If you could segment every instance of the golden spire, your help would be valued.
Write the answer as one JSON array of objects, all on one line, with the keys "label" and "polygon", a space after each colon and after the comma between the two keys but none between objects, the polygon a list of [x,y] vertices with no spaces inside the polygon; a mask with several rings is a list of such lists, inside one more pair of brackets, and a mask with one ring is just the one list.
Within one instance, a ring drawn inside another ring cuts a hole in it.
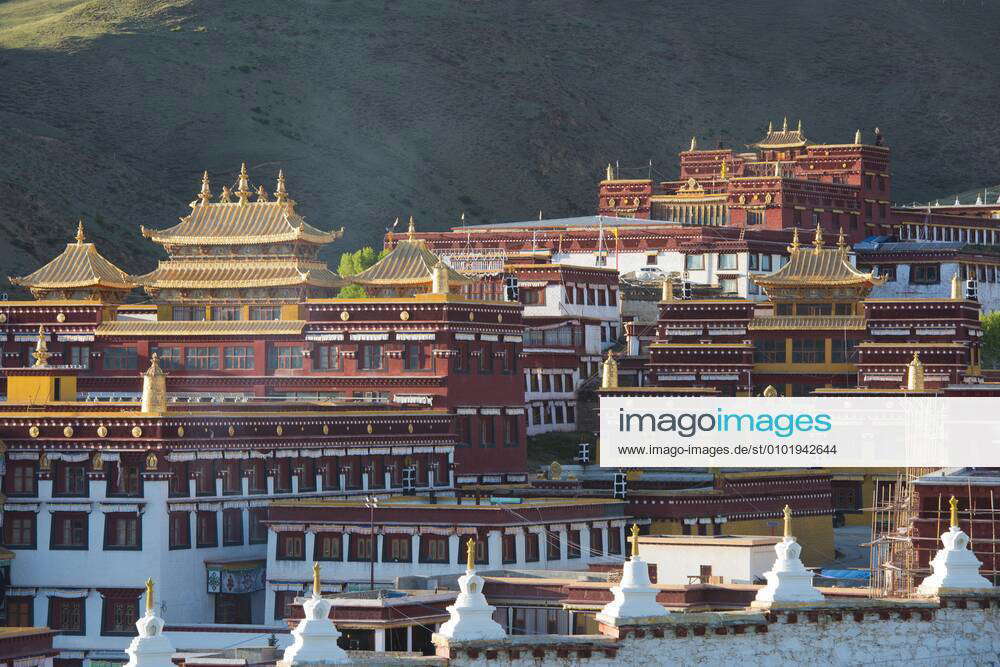
[{"label": "golden spire", "polygon": [[256,193],[257,197],[257,202],[268,202],[268,195],[263,185],[260,185]]},{"label": "golden spire", "polygon": [[957,270],[952,276],[951,285],[951,299],[956,300],[962,299],[962,294],[959,275]]},{"label": "golden spire", "polygon": [[813,244],[815,253],[819,255],[819,251],[823,248],[823,235],[822,230],[818,222],[815,229]]},{"label": "golden spire", "polygon": [[691,151],[695,151],[698,149],[697,146],[697,141],[695,136],[692,136],[689,150]]},{"label": "golden spire", "polygon": [[630,533],[629,541],[631,544],[631,558],[634,559],[639,557],[639,528],[637,524],[633,523]]},{"label": "golden spire", "polygon": [[768,134],[769,134],[773,132],[773,122],[769,120],[768,129]]},{"label": "golden spire", "polygon": [[288,198],[283,170],[279,170],[277,181],[277,188],[275,194],[276,200],[279,204],[285,202]]},{"label": "golden spire", "polygon": [[800,133],[802,132],[802,122],[800,118],[798,121],[797,128],[797,132]]},{"label": "golden spire", "polygon": [[321,597],[320,574],[320,566],[318,562],[314,562],[313,569],[313,597],[317,598]]},{"label": "golden spire", "polygon": [[153,376],[166,375],[158,361],[158,355],[155,351],[150,358],[150,367],[143,373],[148,376]]},{"label": "golden spire", "polygon": [[469,538],[467,542],[467,570],[475,570],[475,556],[476,542],[473,538]]},{"label": "golden spire", "polygon": [[409,241],[413,241],[416,230],[414,220],[412,214],[409,218],[409,222],[407,234],[407,238]]},{"label": "golden spire", "polygon": [[837,245],[838,249],[842,250],[846,250],[847,247],[843,228],[841,227],[839,231]]},{"label": "golden spire", "polygon": [[727,178],[727,164],[724,160],[721,164],[720,173],[720,179],[724,179],[723,180]]},{"label": "golden spire", "polygon": [[791,519],[792,513],[789,505],[786,504],[783,510],[784,522],[784,537],[787,538],[792,537],[791,526]]},{"label": "golden spire", "polygon": [[145,606],[147,615],[153,614],[154,604],[154,583],[152,578],[148,578],[145,583],[146,591],[146,597]]},{"label": "golden spire", "polygon": [[613,389],[618,387],[618,366],[611,349],[609,348],[607,357],[602,366],[602,370],[601,389]]},{"label": "golden spire", "polygon": [[857,128],[854,138],[854,143],[855,145],[859,145],[862,143],[862,139],[861,130]]},{"label": "golden spire", "polygon": [[228,186],[223,186],[219,199],[220,203],[230,203],[231,191]]},{"label": "golden spire", "polygon": [[614,179],[613,167],[609,161],[606,168],[606,180],[610,181]]},{"label": "golden spire", "polygon": [[908,391],[923,391],[925,388],[925,378],[923,365],[919,358],[919,354],[915,351],[913,357],[907,366],[907,383],[906,387]]},{"label": "golden spire", "polygon": [[82,245],[85,239],[84,232],[83,222],[82,217],[78,222],[78,226],[77,231],[75,236],[77,245]]},{"label": "golden spire", "polygon": [[782,131],[787,131],[788,129],[788,124],[787,115],[783,120],[783,124]]},{"label": "golden spire", "polygon": [[950,511],[950,527],[957,528],[959,527],[958,512],[958,506],[959,502],[954,495],[949,499]]},{"label": "golden spire", "polygon": [[249,197],[251,193],[249,189],[248,176],[245,162],[242,163],[236,191],[235,193],[239,198],[240,203],[247,203]]},{"label": "golden spire", "polygon": [[200,193],[198,194],[198,198],[201,204],[208,204],[211,198],[211,193],[208,173],[206,169],[203,173],[201,189]]},{"label": "golden spire", "polygon": [[38,334],[38,338],[35,349],[32,354],[35,360],[34,367],[47,367],[47,361],[52,355],[48,352],[47,345],[45,338],[45,331],[43,325],[39,325]]},{"label": "golden spire", "polygon": [[788,247],[789,252],[793,252],[798,250],[800,246],[798,228],[793,228],[793,236],[791,244]]}]

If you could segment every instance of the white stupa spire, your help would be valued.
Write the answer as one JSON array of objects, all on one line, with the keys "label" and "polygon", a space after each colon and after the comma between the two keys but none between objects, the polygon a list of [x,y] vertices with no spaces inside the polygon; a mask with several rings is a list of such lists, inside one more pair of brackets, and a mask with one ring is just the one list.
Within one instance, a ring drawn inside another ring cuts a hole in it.
[{"label": "white stupa spire", "polygon": [[763,573],[768,584],[758,592],[752,606],[765,607],[786,604],[820,603],[824,600],[822,593],[812,585],[813,573],[806,569],[800,560],[801,548],[791,531],[791,509],[787,504],[784,509],[784,534],[782,540],[775,545],[776,559],[770,571]]},{"label": "white stupa spire", "polygon": [[950,527],[940,538],[944,547],[938,551],[931,562],[932,574],[923,580],[917,590],[920,595],[937,595],[944,591],[968,589],[989,589],[993,587],[989,580],[978,573],[982,564],[969,548],[969,536],[961,530],[958,520],[958,501],[953,495],[949,503],[951,508]]},{"label": "white stupa spire", "polygon": [[613,601],[604,606],[596,617],[599,622],[614,626],[620,626],[627,622],[633,622],[637,619],[645,619],[665,616],[671,613],[656,601],[657,589],[652,586],[649,577],[648,564],[639,557],[638,538],[638,526],[633,524],[630,538],[631,546],[631,558],[624,563],[622,578],[618,586],[612,587]]},{"label": "white stupa spire", "polygon": [[130,657],[125,667],[174,667],[171,659],[174,653],[174,648],[171,642],[163,633],[164,621],[156,614],[154,600],[154,584],[151,578],[146,580],[145,615],[135,623],[138,634],[131,642],[125,653]]},{"label": "white stupa spire", "polygon": [[318,563],[313,564],[313,588],[311,596],[303,603],[304,617],[291,632],[294,639],[292,645],[285,649],[282,660],[277,662],[278,667],[295,667],[303,665],[336,665],[349,664],[351,661],[346,652],[336,643],[341,634],[329,618],[331,603],[320,595],[320,568]]},{"label": "white stupa spire", "polygon": [[507,636],[502,626],[491,618],[496,607],[489,605],[483,593],[484,579],[475,573],[475,552],[476,542],[471,537],[467,543],[467,566],[466,573],[458,579],[460,591],[454,604],[447,607],[450,617],[439,629],[435,636],[452,641],[467,641],[501,639]]}]

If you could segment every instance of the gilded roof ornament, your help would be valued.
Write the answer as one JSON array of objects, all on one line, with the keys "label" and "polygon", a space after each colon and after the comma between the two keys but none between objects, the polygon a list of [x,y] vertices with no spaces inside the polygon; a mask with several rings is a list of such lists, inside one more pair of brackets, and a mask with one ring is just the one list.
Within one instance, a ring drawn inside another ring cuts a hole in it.
[{"label": "gilded roof ornament", "polygon": [[786,504],[783,510],[784,526],[783,525],[784,531],[783,537],[787,538],[792,537],[791,526],[791,521],[792,513],[789,505]]},{"label": "gilded roof ornament", "polygon": [[842,226],[839,231],[838,237],[837,244],[838,249],[846,251],[847,247],[844,231]]},{"label": "gilded roof ornament", "polygon": [[35,360],[34,367],[40,368],[48,366],[48,360],[52,355],[48,352],[46,338],[45,330],[43,325],[39,325],[38,336],[35,349],[32,353],[32,356]]},{"label": "gilded roof ornament", "polygon": [[959,528],[958,511],[958,507],[959,503],[954,495],[949,499],[950,511],[950,527]]},{"label": "gilded roof ornament", "polygon": [[241,166],[241,170],[238,180],[237,189],[235,193],[239,198],[239,202],[243,204],[247,203],[251,192],[249,189],[248,175],[245,162]]},{"label": "gilded roof ornament", "polygon": [[773,385],[768,385],[764,390],[762,396],[768,398],[773,398],[778,396],[778,392]]},{"label": "gilded roof ornament", "polygon": [[787,133],[788,129],[788,123],[787,116],[783,118],[783,122],[782,131]]},{"label": "gilded roof ornament", "polygon": [[814,253],[818,253],[823,247],[823,237],[822,230],[819,224],[817,224],[815,230],[813,242],[814,249]]},{"label": "gilded roof ornament", "polygon": [[861,130],[857,128],[854,138],[854,142],[852,142],[856,145],[860,145],[862,142]]},{"label": "gilded roof ornament", "polygon": [[282,170],[279,170],[277,181],[277,186],[275,194],[276,200],[279,203],[283,203],[288,200],[288,194],[286,188],[285,178]]},{"label": "gilded roof ornament", "polygon": [[697,149],[697,141],[695,136],[692,136],[691,141],[690,147],[689,151],[696,151]]},{"label": "gilded roof ornament", "polygon": [[319,562],[314,562],[313,569],[313,589],[312,593],[314,598],[318,598],[321,597],[320,568]]},{"label": "gilded roof ornament", "polygon": [[607,164],[606,171],[606,180],[614,180],[614,177],[613,168],[610,162]]},{"label": "gilded roof ornament", "polygon": [[202,173],[203,174],[201,186],[201,190],[198,195],[199,200],[202,205],[209,203],[212,195],[210,188],[209,178],[207,170]]},{"label": "gilded roof ornament", "polygon": [[407,234],[407,238],[410,242],[415,240],[415,232],[416,232],[414,220],[412,214],[409,218],[409,221]]},{"label": "gilded roof ornament", "polygon": [[639,528],[637,524],[633,523],[628,540],[631,544],[631,558],[635,559],[639,557]]},{"label": "gilded roof ornament", "polygon": [[146,593],[145,610],[146,608],[147,615],[152,614],[154,607],[154,583],[152,578],[148,578],[145,583]]},{"label": "gilded roof ornament", "polygon": [[230,203],[231,199],[231,189],[227,186],[223,186],[219,201],[221,203]]},{"label": "gilded roof ornament", "polygon": [[467,542],[467,571],[475,571],[475,557],[476,541],[470,537]]},{"label": "gilded roof ornament", "polygon": [[85,239],[83,223],[83,219],[79,219],[78,224],[77,231],[75,236],[77,245],[82,245]]},{"label": "gilded roof ornament", "polygon": [[773,122],[769,120],[768,129],[767,131],[768,133],[769,134],[773,132]]},{"label": "gilded roof ornament", "polygon": [[256,193],[257,197],[257,202],[268,202],[268,194],[265,189],[263,185],[260,185]]},{"label": "gilded roof ornament", "polygon": [[798,228],[793,228],[793,236],[791,244],[787,248],[790,252],[794,252],[798,250],[800,246]]}]

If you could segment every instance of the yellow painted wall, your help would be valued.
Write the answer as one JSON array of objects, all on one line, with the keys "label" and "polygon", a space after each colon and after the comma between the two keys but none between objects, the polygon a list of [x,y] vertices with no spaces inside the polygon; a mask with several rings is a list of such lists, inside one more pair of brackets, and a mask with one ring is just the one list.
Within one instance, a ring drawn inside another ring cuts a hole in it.
[{"label": "yellow painted wall", "polygon": [[77,380],[75,376],[58,376],[59,383],[58,395],[56,395],[56,376],[44,375],[14,375],[7,378],[7,399],[8,403],[31,404],[49,403],[55,401],[77,401]]}]

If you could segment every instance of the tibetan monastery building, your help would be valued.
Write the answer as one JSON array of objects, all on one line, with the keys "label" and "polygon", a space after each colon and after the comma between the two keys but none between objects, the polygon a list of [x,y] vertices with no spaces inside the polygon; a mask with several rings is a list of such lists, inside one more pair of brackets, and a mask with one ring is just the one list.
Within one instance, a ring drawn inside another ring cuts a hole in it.
[{"label": "tibetan monastery building", "polygon": [[[174,226],[160,230],[142,227],[142,235],[163,247],[169,257],[148,273],[132,276],[106,260],[85,237],[83,227],[60,255],[33,273],[10,280],[32,293],[33,301],[4,301],[0,307],[0,344],[8,377],[33,364],[32,352],[42,335],[53,365],[72,367],[73,384],[60,387],[60,400],[91,402],[138,400],[141,369],[147,368],[154,353],[167,376],[167,391],[173,403],[271,403],[306,400],[328,405],[390,405],[444,411],[457,435],[455,469],[459,482],[515,482],[525,480],[525,419],[523,377],[519,368],[522,345],[522,305],[475,295],[470,278],[445,265],[415,233],[414,225],[377,264],[349,280],[367,290],[364,298],[337,298],[346,282],[317,258],[319,250],[342,235],[312,227],[298,213],[280,172],[273,197],[261,186],[253,189],[244,165],[232,190],[226,186],[215,198],[206,172],[189,213]],[[146,304],[124,303],[136,288],[145,292]],[[16,395],[7,378],[7,398],[30,401],[30,396]]]}]

